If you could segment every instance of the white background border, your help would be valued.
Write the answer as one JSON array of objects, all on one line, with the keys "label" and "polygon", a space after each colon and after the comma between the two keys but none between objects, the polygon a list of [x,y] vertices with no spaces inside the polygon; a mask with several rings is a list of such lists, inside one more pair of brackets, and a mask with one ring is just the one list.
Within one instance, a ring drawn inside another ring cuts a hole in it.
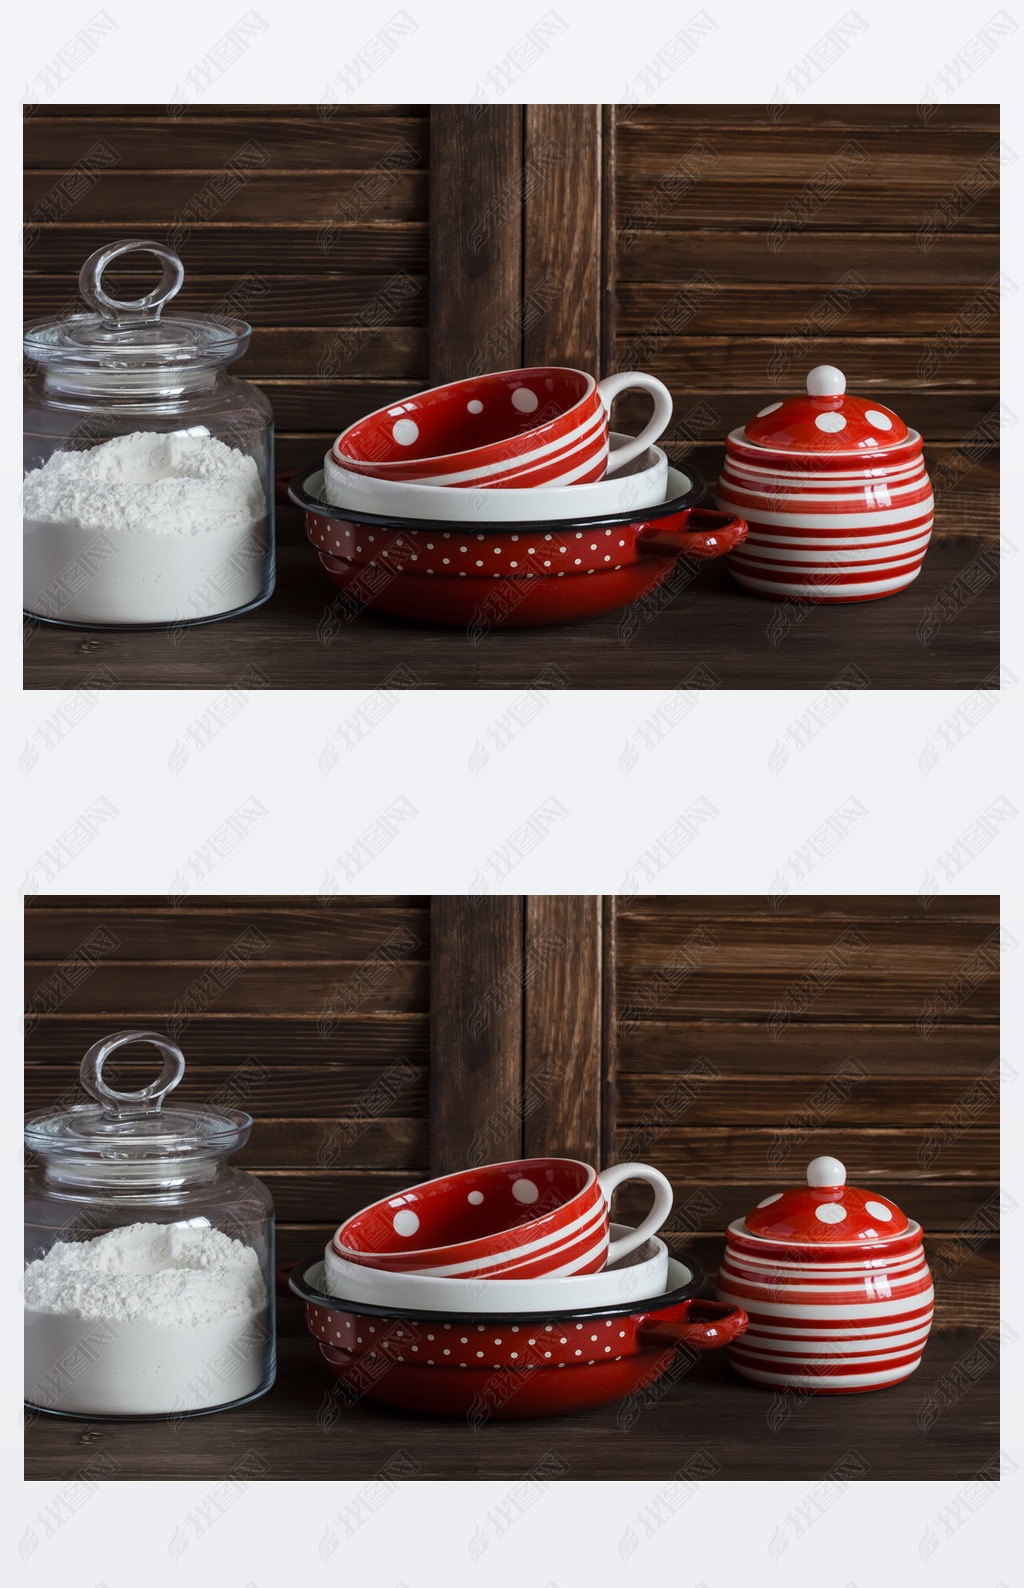
[{"label": "white background border", "polygon": [[[66,696],[22,693],[8,682],[6,1015],[12,1075],[21,1043],[16,1017],[21,890],[71,892],[210,892],[575,891],[779,892],[782,884],[812,892],[1003,892],[1006,927],[1021,939],[1020,820],[990,816],[998,800],[1024,810],[1020,768],[1022,689],[1015,683],[952,750],[947,724],[978,705],[960,692],[850,695],[825,728],[780,766],[778,746],[821,691],[711,693],[649,749],[666,692],[556,696],[498,751],[494,723],[517,705],[519,693],[421,693],[401,697],[352,751],[337,730],[365,707],[367,692],[254,696],[225,732],[175,770],[171,759],[213,697],[186,692],[104,695],[71,733],[22,772],[16,762]],[[806,1585],[995,1584],[1016,1581],[1020,1549],[1009,1550],[1020,1471],[962,1526],[947,1534],[939,1516],[961,1484],[855,1484],[773,1564],[768,1544],[811,1483],[706,1484],[624,1562],[618,1544],[661,1483],[555,1484],[474,1562],[468,1542],[512,1484],[406,1484],[324,1564],[316,1546],[360,1484],[257,1484],[174,1563],[169,1542],[208,1484],[110,1484],[100,1489],[20,1567],[25,1583],[138,1588],[193,1581],[225,1588],[275,1588],[286,1576],[427,1588],[491,1582],[565,1588],[660,1575],[693,1588],[772,1579]],[[868,28],[805,93],[806,102],[944,102],[943,74],[1000,8],[857,2]],[[567,29],[508,90],[509,100],[614,101],[641,96],[652,58],[702,8],[556,0]],[[118,29],[53,96],[70,102],[174,102],[190,69],[245,12],[245,5],[186,1],[173,10],[109,1]],[[706,11],[718,25],[652,99],[767,103],[847,7],[709,4]],[[489,71],[550,8],[458,7],[408,2],[417,27],[356,98],[464,102],[486,90]],[[364,4],[355,12],[257,0],[267,29],[215,85],[219,102],[312,102],[400,6]],[[13,1269],[7,1307],[6,1449],[12,1557],[60,1485],[20,1485],[18,1292]],[[89,3],[21,9],[9,34],[9,106],[95,10]],[[964,103],[1004,101],[1004,140],[1024,150],[1020,113],[1024,13],[1007,13],[1021,23],[955,92]],[[18,303],[16,104],[8,115],[6,303]],[[210,854],[210,835],[254,797],[264,810],[204,881],[196,854]],[[1021,681],[1020,558],[1006,564],[1004,669]],[[100,798],[116,810],[57,875],[52,871],[62,838]],[[341,861],[400,799],[405,818],[350,881]],[[1006,170],[1004,270],[1019,276],[1020,166]],[[1019,297],[1006,303],[1007,404],[1021,415]],[[10,582],[4,679],[19,679],[14,580]],[[1011,1227],[1007,1319],[1019,1322],[1019,1240]],[[1007,1057],[1019,1055],[1019,976],[1009,975]],[[1006,502],[1020,501],[1020,448],[1008,449]],[[19,1194],[13,1121],[5,1165],[13,1210]],[[1002,1446],[1021,1465],[1019,1415],[1005,1421]],[[1006,1095],[1008,1140],[1019,1141],[1019,1084]],[[853,814],[839,843],[821,836],[843,806]],[[538,1455],[558,1446],[555,1422],[537,1427]],[[1019,1202],[1023,1195],[1016,1153],[1003,1182]],[[812,842],[826,852],[801,881],[800,859]],[[699,802],[691,841],[681,844],[679,820]],[[1006,1351],[1006,1379],[1018,1382],[1020,1343]],[[341,752],[325,776],[319,761],[332,742]],[[941,1541],[927,1560],[920,1547],[930,1529]],[[681,1422],[680,1466],[693,1449]],[[1019,514],[1007,517],[1010,540],[1019,542]]]}]

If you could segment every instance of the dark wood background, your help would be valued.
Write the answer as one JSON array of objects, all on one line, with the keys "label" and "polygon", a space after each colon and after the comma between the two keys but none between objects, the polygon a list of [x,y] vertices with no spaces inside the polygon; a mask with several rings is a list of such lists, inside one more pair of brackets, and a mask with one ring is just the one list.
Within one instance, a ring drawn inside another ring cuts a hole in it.
[{"label": "dark wood background", "polygon": [[[881,1188],[923,1225],[935,1266],[940,1322],[950,1326],[993,1321],[998,1306],[994,1240],[966,1241],[956,1233],[997,1220],[998,1176],[998,909],[993,898],[936,899],[926,906],[911,898],[855,898],[644,898],[621,904],[616,912],[616,1115],[607,1139],[616,1157],[647,1158],[667,1172],[676,1189],[673,1245],[689,1246],[713,1269],[721,1253],[721,1229],[770,1190],[801,1182],[807,1161],[823,1152],[845,1161],[851,1183]],[[630,1214],[642,1205],[632,1189],[623,1200]]]},{"label": "dark wood background", "polygon": [[[346,423],[406,392],[480,368],[549,362],[652,369],[669,384],[677,404],[668,450],[715,476],[725,433],[774,396],[801,389],[806,368],[824,360],[842,365],[854,390],[877,395],[923,432],[938,491],[936,534],[987,539],[996,532],[998,233],[996,106],[865,106],[685,106],[204,106],[177,117],[154,105],[35,107],[26,124],[27,313],[51,314],[73,303],[79,266],[94,248],[120,234],[175,239],[187,271],[180,306],[231,309],[256,325],[251,350],[236,371],[264,388],[276,412],[279,469],[315,460]],[[297,512],[281,512],[281,540],[302,540]],[[624,398],[620,415],[627,425],[643,423],[642,401]],[[854,293],[837,291],[850,270],[858,277]]]},{"label": "dark wood background", "polygon": [[[991,1326],[997,1317],[998,1065],[997,901],[990,898],[821,898],[508,896],[476,902],[462,897],[196,898],[177,905],[156,897],[40,897],[26,910],[26,1106],[41,1108],[73,1093],[84,1048],[111,1030],[154,1027],[176,1034],[189,1065],[181,1096],[233,1103],[256,1116],[251,1141],[236,1161],[265,1179],[276,1199],[282,1259],[313,1251],[356,1208],[431,1172],[528,1153],[653,1162],[667,1172],[677,1192],[668,1241],[715,1270],[726,1226],[769,1190],[800,1181],[809,1158],[830,1151],[846,1161],[851,1182],[882,1188],[924,1225],[937,1279],[940,1326]],[[122,1085],[137,1085],[152,1072],[139,1049],[139,1063],[121,1062]],[[621,1214],[642,1217],[644,1193],[627,1188],[616,1205]]]},{"label": "dark wood background", "polygon": [[[313,106],[206,105],[177,118],[152,105],[45,107],[32,114],[25,127],[26,206],[33,242],[26,255],[26,314],[58,313],[76,298],[78,270],[91,251],[123,235],[169,242],[182,257],[187,278],[174,307],[233,313],[255,326],[250,351],[232,372],[260,385],[274,407],[278,468],[285,471],[323,454],[335,434],[359,416],[428,381],[428,303],[429,125],[427,107],[403,105],[329,107],[325,117]],[[111,269],[109,280],[128,297],[152,281],[154,267]],[[99,145],[87,176],[78,180],[74,199],[60,199],[61,182]],[[299,516],[285,513],[282,538],[298,539]]]},{"label": "dark wood background", "polygon": [[936,534],[995,534],[996,451],[965,468],[963,439],[979,425],[998,428],[998,106],[942,106],[924,122],[917,106],[788,106],[780,118],[763,106],[624,106],[608,113],[614,139],[612,198],[614,275],[613,318],[604,342],[612,366],[634,367],[637,351],[676,397],[675,431],[693,439],[692,456],[706,476],[716,478],[724,453],[719,439],[766,402],[802,388],[807,369],[820,361],[840,365],[853,392],[874,393],[925,437],[927,462],[937,485]]},{"label": "dark wood background", "polygon": [[[29,1030],[26,1047],[26,1106],[38,1107],[75,1090],[81,1056],[93,1041],[112,1030],[159,1028],[176,1037],[189,1067],[178,1091],[183,1100],[222,1099],[257,1119],[250,1141],[234,1161],[265,1179],[274,1196],[284,1259],[317,1246],[336,1206],[351,1212],[429,1172],[428,1098],[430,918],[427,898],[349,896],[323,905],[311,898],[199,898],[175,908],[164,898],[68,898],[37,900],[25,913]],[[152,1077],[153,1059],[140,1047],[136,1059],[111,1060],[110,1074],[127,1090]]]}]

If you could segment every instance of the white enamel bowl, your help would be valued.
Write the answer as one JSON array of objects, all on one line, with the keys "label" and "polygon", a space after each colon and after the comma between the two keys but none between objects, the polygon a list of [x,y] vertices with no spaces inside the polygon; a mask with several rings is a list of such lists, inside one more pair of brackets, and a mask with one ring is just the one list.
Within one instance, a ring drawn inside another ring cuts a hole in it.
[{"label": "white enamel bowl", "polygon": [[[523,1279],[461,1279],[402,1272],[390,1272],[348,1262],[338,1256],[329,1242],[324,1255],[325,1282],[328,1293],[351,1302],[387,1307],[463,1313],[494,1313],[573,1310],[610,1305],[661,1295],[666,1291],[669,1259],[665,1244],[656,1236],[615,1266],[593,1274]],[[611,1225],[613,1239],[632,1234],[628,1226]]]},{"label": "white enamel bowl", "polygon": [[[339,467],[329,450],[324,459],[324,493],[331,505],[357,511],[418,519],[443,520],[450,523],[484,521],[490,523],[551,521],[612,514],[659,505],[666,500],[668,485],[668,459],[661,449],[653,445],[615,475],[589,484],[514,488],[471,489],[386,480],[356,474]],[[633,439],[614,432],[611,438],[612,453]]]}]

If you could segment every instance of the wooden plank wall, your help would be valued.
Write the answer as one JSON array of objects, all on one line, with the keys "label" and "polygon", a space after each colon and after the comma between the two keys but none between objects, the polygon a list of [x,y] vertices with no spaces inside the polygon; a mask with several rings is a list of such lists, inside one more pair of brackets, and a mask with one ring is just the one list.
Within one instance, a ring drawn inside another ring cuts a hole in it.
[{"label": "wooden plank wall", "polygon": [[[371,409],[437,380],[528,361],[653,370],[667,382],[677,402],[668,451],[715,478],[725,433],[775,396],[799,389],[813,362],[839,362],[855,390],[877,395],[923,432],[938,497],[936,533],[987,538],[997,532],[998,106],[910,106],[615,106],[407,106],[200,106],[173,115],[153,106],[37,106],[26,123],[27,314],[55,313],[75,301],[78,268],[91,250],[119,234],[154,235],[178,246],[188,273],[180,305],[238,313],[256,324],[251,350],[235,371],[262,386],[275,406],[279,470],[317,458],[340,428]],[[626,396],[615,409],[625,429],[640,428],[648,401]],[[301,539],[298,513],[283,510],[282,540]],[[143,277],[113,277],[125,289]]]},{"label": "wooden plank wall", "polygon": [[520,1156],[567,1156],[598,1163],[602,1152],[602,903],[596,896],[499,896],[492,899],[434,896],[432,908],[432,1051],[440,1057],[431,1070],[431,1164],[437,1172]]},{"label": "wooden plank wall", "polygon": [[[303,897],[195,898],[178,905],[160,897],[40,897],[26,910],[26,1106],[35,1109],[78,1097],[78,1063],[92,1041],[115,1030],[157,1028],[178,1039],[190,1067],[178,1095],[196,1100],[216,1098],[254,1113],[253,1138],[235,1161],[264,1177],[275,1198],[284,1258],[316,1248],[343,1217],[367,1202],[435,1172],[524,1155],[572,1155],[594,1163],[601,1158],[602,912],[596,897],[341,897],[321,902]],[[109,1072],[130,1089],[150,1079],[153,1061],[141,1050],[112,1058]]]},{"label": "wooden plank wall", "polygon": [[602,278],[602,111],[598,105],[431,106],[431,379],[437,383],[493,369],[552,364],[597,371],[600,361],[604,284]]},{"label": "wooden plank wall", "polygon": [[[616,909],[615,1156],[653,1162],[670,1177],[677,1192],[671,1245],[692,1251],[713,1270],[721,1257],[723,1228],[771,1191],[802,1182],[807,1161],[826,1152],[846,1162],[850,1182],[884,1190],[925,1227],[938,1281],[940,1321],[948,1325],[995,1320],[998,1302],[995,1262],[998,1221],[998,901],[991,898],[936,898],[926,906],[907,898],[765,898],[684,896],[620,899]],[[646,1206],[641,1191],[627,1191],[622,1205],[633,1216]]]},{"label": "wooden plank wall", "polygon": [[[669,1244],[716,1269],[726,1226],[770,1190],[800,1181],[809,1158],[826,1151],[846,1161],[851,1182],[882,1188],[924,1225],[938,1281],[941,1323],[991,1323],[997,1310],[998,1158],[998,901],[961,899],[680,897],[334,898],[265,898],[38,898],[26,911],[26,1106],[43,1107],[75,1094],[79,1059],[92,1041],[113,1030],[154,1026],[178,1036],[190,1068],[181,1097],[228,1101],[255,1114],[253,1139],[236,1161],[265,1178],[276,1200],[283,1258],[314,1249],[347,1213],[430,1172],[527,1153],[656,1163],[677,1189]],[[643,1216],[645,1192],[626,1187],[615,1212],[631,1221]],[[152,1067],[119,1061],[125,1087],[142,1084]]]},{"label": "wooden plank wall", "polygon": [[[188,1101],[219,1100],[252,1113],[256,1121],[249,1143],[232,1161],[264,1178],[276,1200],[281,1260],[321,1247],[331,1227],[368,1202],[424,1177],[428,1168],[429,900],[392,896],[330,898],[325,904],[307,897],[196,897],[177,907],[158,897],[38,897],[26,911],[26,1108],[50,1107],[59,1098],[78,1099],[78,1066],[87,1046],[105,1034],[124,1029],[160,1029],[176,1037],[188,1066],[177,1095]],[[105,1071],[130,1090],[152,1078],[154,1064],[141,1047],[135,1062],[117,1054]]]},{"label": "wooden plank wall", "polygon": [[[278,471],[290,470],[323,454],[337,432],[363,414],[428,383],[428,107],[407,105],[225,106],[203,103],[175,115],[153,105],[34,107],[25,126],[26,203],[30,245],[26,254],[26,316],[54,314],[75,304],[79,268],[92,250],[123,235],[169,242],[183,259],[187,278],[174,307],[233,314],[255,324],[251,348],[232,372],[262,387],[275,408]],[[124,268],[103,278],[126,297],[148,290],[154,277]],[[302,539],[299,516],[289,510],[279,515],[282,540]]]},{"label": "wooden plank wall", "polygon": [[430,282],[431,318],[430,383],[440,384],[497,367],[518,367],[522,361],[522,216],[520,171],[523,141],[523,107],[517,106],[481,107],[482,114],[463,106],[439,106],[431,108],[431,213]]},{"label": "wooden plank wall", "polygon": [[[615,281],[605,349],[608,368],[647,367],[666,381],[677,400],[670,456],[688,456],[710,480],[721,470],[723,437],[766,403],[802,389],[807,368],[826,361],[844,368],[850,391],[877,396],[923,434],[937,495],[936,532],[985,538],[997,534],[999,247],[998,175],[1000,162],[998,105],[912,106],[619,106],[610,117],[612,195],[604,195]],[[622,416],[642,423],[644,401],[622,399]]]}]

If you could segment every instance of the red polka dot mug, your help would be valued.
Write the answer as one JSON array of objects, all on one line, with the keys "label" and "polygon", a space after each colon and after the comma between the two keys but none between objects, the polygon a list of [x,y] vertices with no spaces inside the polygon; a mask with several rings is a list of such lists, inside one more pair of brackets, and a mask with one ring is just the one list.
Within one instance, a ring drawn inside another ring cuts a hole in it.
[{"label": "red polka dot mug", "polygon": [[[392,481],[423,481],[460,488],[529,487],[598,481],[611,469],[620,469],[657,441],[671,420],[672,400],[667,388],[652,375],[624,371],[599,382],[590,374],[569,368],[540,367],[491,373],[436,387],[365,416],[340,434],[331,449],[335,462],[346,471]],[[609,414],[614,396],[630,389],[647,390],[654,399],[654,414],[642,433],[609,456]]]},{"label": "red polka dot mug", "polygon": [[[619,1164],[598,1173],[589,1165],[569,1159],[537,1158],[483,1166],[436,1178],[365,1208],[341,1225],[332,1242],[335,1253],[349,1262],[383,1270],[466,1278],[514,1278],[595,1273],[647,1241],[664,1223],[672,1208],[672,1189],[665,1176],[651,1166],[635,1163]],[[639,1227],[611,1243],[609,1237],[609,1203],[615,1187],[630,1179],[646,1180],[654,1190],[653,1209]]]}]

